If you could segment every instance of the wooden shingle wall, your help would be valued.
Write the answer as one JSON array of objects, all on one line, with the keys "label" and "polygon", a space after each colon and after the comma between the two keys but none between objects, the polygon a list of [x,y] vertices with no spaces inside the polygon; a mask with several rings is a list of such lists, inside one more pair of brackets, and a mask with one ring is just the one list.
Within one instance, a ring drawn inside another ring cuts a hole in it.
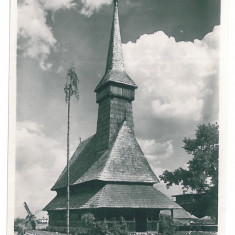
[{"label": "wooden shingle wall", "polygon": [[134,90],[123,87],[120,87],[111,85],[105,88],[104,90],[97,94],[97,100],[99,103],[98,117],[97,126],[96,140],[97,140],[96,146],[96,150],[99,151],[106,149],[110,146],[110,144],[115,136],[120,125],[124,120],[124,119],[128,122],[128,126],[133,130],[134,126],[133,121],[132,104],[132,100],[134,100]]}]

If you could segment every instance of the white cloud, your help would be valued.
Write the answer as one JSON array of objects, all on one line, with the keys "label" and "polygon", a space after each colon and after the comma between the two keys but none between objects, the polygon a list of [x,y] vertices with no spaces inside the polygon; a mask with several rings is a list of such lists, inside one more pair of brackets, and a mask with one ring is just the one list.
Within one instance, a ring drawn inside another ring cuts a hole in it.
[{"label": "white cloud", "polygon": [[50,10],[54,11],[62,9],[69,9],[74,7],[77,5],[72,1],[74,0],[40,0],[38,1],[42,4],[44,9]]},{"label": "white cloud", "polygon": [[[52,63],[47,62],[48,57],[51,53],[55,49],[57,41],[52,32],[52,28],[47,25],[46,19],[48,10],[52,11],[52,18],[55,12],[62,9],[70,9],[76,7],[77,4],[72,0],[23,0],[18,3],[18,13],[17,11],[18,19],[18,50],[23,52],[23,56],[31,58],[37,60],[41,69],[46,70],[50,70],[53,65]],[[95,12],[99,11],[102,6],[111,4],[113,0],[81,0],[82,7],[80,13],[88,17],[92,15]]]},{"label": "white cloud", "polygon": [[64,71],[65,71],[65,70],[63,66],[59,66],[56,71],[56,73],[60,73],[59,74]]},{"label": "white cloud", "polygon": [[42,7],[37,0],[26,0],[21,4],[19,4],[18,9],[18,48],[23,51],[23,55],[29,57],[33,59],[37,59],[41,68],[45,70],[49,69],[52,65],[45,62],[52,49],[53,49],[56,43],[56,39],[54,37],[51,29],[46,23],[46,13]]},{"label": "white cloud", "polygon": [[151,103],[152,110],[154,115],[158,117],[174,117],[184,119],[189,119],[200,120],[201,116],[201,112],[195,112],[195,108],[196,109],[201,111],[203,107],[203,100],[201,99],[197,99],[194,97],[190,98],[192,99],[187,99],[183,100],[177,99],[170,101],[170,103],[164,102],[166,103],[161,103],[160,99],[153,100]]},{"label": "white cloud", "polygon": [[63,168],[66,163],[66,150],[57,141],[46,136],[43,131],[43,126],[33,122],[26,121],[17,123],[16,138],[16,154],[17,152],[16,161],[16,196],[15,207],[16,215],[21,217],[27,214],[26,213],[22,203],[25,201],[30,205],[30,208],[33,212],[41,209],[52,199],[55,193],[50,192],[50,188],[52,187]]},{"label": "white cloud", "polygon": [[135,42],[129,42],[123,45],[126,69],[128,73],[141,89],[139,92],[140,100],[142,107],[147,106],[150,115],[157,118],[172,118],[186,120],[201,121],[203,118],[203,112],[206,108],[206,100],[215,96],[214,102],[217,102],[218,91],[214,88],[218,81],[219,55],[219,26],[216,26],[212,32],[208,34],[201,40],[194,40],[194,42],[176,42],[175,38],[167,36],[164,32],[160,31],[150,35],[143,35]]},{"label": "white cloud", "polygon": [[54,36],[51,28],[47,25],[46,20],[47,14],[47,10],[55,11],[61,9],[65,9],[74,7],[74,3],[72,3],[72,0],[49,0],[51,1],[43,0],[24,0],[18,4],[18,49],[23,52],[23,55],[30,58],[35,59],[39,62],[39,66],[44,70],[48,70],[52,67],[52,63],[47,63],[46,61],[51,52],[55,47],[57,41]]},{"label": "white cloud", "polygon": [[83,5],[82,9],[81,9],[80,13],[88,17],[90,17],[94,12],[98,12],[102,6],[106,5],[110,5],[112,2],[112,0],[81,0],[81,2]]},{"label": "white cloud", "polygon": [[163,169],[159,167],[161,166],[160,162],[162,159],[166,159],[172,157],[174,153],[173,147],[172,140],[166,141],[167,142],[162,142],[160,143],[153,139],[149,140],[138,139],[138,143],[139,143],[141,148],[145,155],[152,169],[157,176],[159,176],[163,171]]},{"label": "white cloud", "polygon": [[146,156],[149,156],[149,159],[157,159],[168,158],[172,156],[173,154],[173,149],[172,140],[160,143],[153,139],[149,140],[146,140],[138,139],[138,141],[142,149]]}]

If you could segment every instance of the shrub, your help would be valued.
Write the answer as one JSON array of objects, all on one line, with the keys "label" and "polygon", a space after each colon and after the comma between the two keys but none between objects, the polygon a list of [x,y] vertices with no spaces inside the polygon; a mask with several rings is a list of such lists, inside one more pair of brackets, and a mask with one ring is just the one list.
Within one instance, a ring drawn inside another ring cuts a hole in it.
[{"label": "shrub", "polygon": [[160,231],[163,235],[174,235],[176,232],[176,224],[173,220],[171,216],[167,215],[165,215],[161,214],[160,217],[160,221],[159,225]]},{"label": "shrub", "polygon": [[129,233],[127,227],[127,225],[123,217],[121,217],[119,221],[119,222],[114,221],[109,224],[109,234],[112,235],[128,235]]},{"label": "shrub", "polygon": [[[126,235],[130,234],[128,232],[127,225],[124,219],[122,218],[117,222],[118,221],[113,221],[108,223],[104,221],[96,221],[94,215],[90,213],[87,213],[82,216],[81,221],[81,226],[79,227],[71,227],[70,229],[70,233],[76,235]],[[47,230],[53,232],[66,233],[66,227],[49,226],[48,225]]]},{"label": "shrub", "polygon": [[14,231],[18,232],[18,235],[23,235],[24,233],[24,223],[25,219],[20,218],[16,218],[14,221]]}]

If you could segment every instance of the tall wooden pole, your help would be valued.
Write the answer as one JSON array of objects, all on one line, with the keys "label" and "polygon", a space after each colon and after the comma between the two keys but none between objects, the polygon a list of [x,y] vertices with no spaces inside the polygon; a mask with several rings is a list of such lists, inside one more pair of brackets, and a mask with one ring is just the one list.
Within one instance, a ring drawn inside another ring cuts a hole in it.
[{"label": "tall wooden pole", "polygon": [[70,189],[69,182],[70,184],[69,163],[69,141],[70,125],[70,103],[71,87],[71,83],[69,87],[68,104],[68,108],[67,125],[67,235],[69,235],[70,219],[70,215],[69,211],[70,205]]}]

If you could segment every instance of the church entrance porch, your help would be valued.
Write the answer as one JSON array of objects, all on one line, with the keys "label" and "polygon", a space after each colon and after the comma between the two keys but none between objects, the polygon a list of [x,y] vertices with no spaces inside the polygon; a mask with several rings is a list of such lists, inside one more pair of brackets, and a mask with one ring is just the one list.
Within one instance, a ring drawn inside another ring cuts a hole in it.
[{"label": "church entrance porch", "polygon": [[[156,209],[124,208],[98,208],[100,209],[86,210],[70,210],[70,226],[74,228],[82,226],[81,219],[84,214],[90,213],[95,216],[96,221],[105,221],[109,225],[115,222],[120,223],[120,218],[124,218],[125,222],[127,225],[128,231],[132,234],[156,234],[159,230],[159,214],[160,210]],[[59,227],[66,227],[66,211],[64,210],[56,213],[50,212],[49,215],[49,225]]]}]

